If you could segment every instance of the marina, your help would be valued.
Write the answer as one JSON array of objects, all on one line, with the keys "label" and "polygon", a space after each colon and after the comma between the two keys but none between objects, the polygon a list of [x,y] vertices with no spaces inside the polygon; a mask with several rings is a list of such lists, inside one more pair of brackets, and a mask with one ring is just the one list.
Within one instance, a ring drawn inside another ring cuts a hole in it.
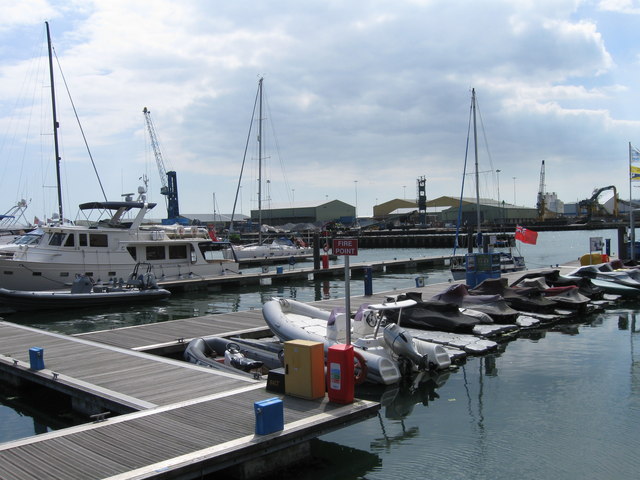
[{"label": "marina", "polygon": [[635,190],[640,177],[640,150],[632,110],[637,65],[631,32],[637,12],[625,2],[564,2],[563,9],[536,2],[491,4],[412,2],[317,6],[294,2],[257,9],[231,3],[178,2],[148,6],[127,2],[45,2],[8,7],[2,29],[2,213],[0,217],[0,480],[224,480],[551,479],[636,479],[640,470],[640,273]]},{"label": "marina", "polygon": [[[266,334],[260,310],[251,309],[222,315],[207,315],[173,321],[162,322],[117,330],[98,331],[74,336],[73,338],[91,345],[107,345],[112,348],[126,352],[152,352],[175,357],[185,345],[188,339],[202,335],[223,334],[237,335],[242,334],[259,337]],[[470,356],[461,364],[460,369],[430,379],[408,398],[417,398],[416,395],[433,395],[434,389],[446,387],[455,378],[479,361],[483,363],[490,363],[504,354],[504,343],[500,343],[493,353],[485,354],[479,357]],[[381,398],[378,393],[371,397],[364,391],[360,392],[359,398],[372,398],[373,404],[382,409],[382,418],[375,408],[363,417],[378,416],[379,420],[388,417],[389,408],[394,408],[388,399],[393,398],[399,401],[406,393],[400,393],[404,390],[401,386],[399,390],[386,391]],[[343,439],[352,446],[361,442],[350,440],[350,432],[355,426],[348,428],[339,427],[335,434],[323,432],[323,439]],[[420,288],[410,286],[410,282],[406,289],[422,291],[425,298],[441,292],[446,285],[440,284],[430,284]],[[367,298],[357,295],[352,300],[352,305],[356,306],[363,300],[370,302],[382,301],[392,292],[384,291]],[[314,302],[324,308],[331,308],[342,305],[344,301],[338,297]],[[141,415],[138,413],[112,417],[110,421],[132,415]],[[408,272],[407,280],[413,280],[415,269]],[[371,426],[375,418],[362,423]],[[313,441],[310,448],[317,448],[317,441]],[[523,333],[521,338],[529,338],[530,333]],[[160,361],[171,363],[172,360],[164,358]],[[509,340],[508,351],[514,343]],[[138,400],[136,395],[127,395]],[[396,423],[400,420],[386,420]],[[47,349],[44,358],[48,358]],[[23,353],[23,359],[28,346]],[[429,405],[434,406],[433,400]]]}]

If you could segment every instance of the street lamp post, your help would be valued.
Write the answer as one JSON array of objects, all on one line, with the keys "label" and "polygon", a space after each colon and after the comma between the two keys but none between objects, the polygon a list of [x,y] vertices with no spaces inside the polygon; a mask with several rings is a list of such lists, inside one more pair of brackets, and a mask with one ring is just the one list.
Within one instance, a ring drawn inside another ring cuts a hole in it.
[{"label": "street lamp post", "polygon": [[[497,195],[498,205],[499,209],[500,209],[500,185],[499,174],[501,171],[500,169],[496,169],[497,181]],[[501,219],[501,217],[500,219],[501,213],[501,211],[499,210],[499,223]]]},{"label": "street lamp post", "polygon": [[516,204],[516,177],[512,177],[513,179],[513,183],[514,203],[514,207]]}]

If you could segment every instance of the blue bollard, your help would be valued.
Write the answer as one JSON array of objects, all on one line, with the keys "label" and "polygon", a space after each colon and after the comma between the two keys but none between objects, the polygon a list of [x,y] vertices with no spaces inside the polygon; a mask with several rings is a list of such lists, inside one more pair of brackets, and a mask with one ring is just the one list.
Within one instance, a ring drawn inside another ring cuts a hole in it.
[{"label": "blue bollard", "polygon": [[33,370],[41,370],[45,368],[44,363],[43,353],[43,349],[39,347],[32,347],[29,349],[30,367]]},{"label": "blue bollard", "polygon": [[368,267],[364,267],[364,294],[365,296],[369,296],[373,294],[372,279],[372,267],[370,266],[366,266]]},{"label": "blue bollard", "polygon": [[255,429],[256,435],[264,435],[275,432],[280,431],[284,429],[284,411],[282,399],[276,397],[265,400],[254,402],[254,408],[256,420]]}]

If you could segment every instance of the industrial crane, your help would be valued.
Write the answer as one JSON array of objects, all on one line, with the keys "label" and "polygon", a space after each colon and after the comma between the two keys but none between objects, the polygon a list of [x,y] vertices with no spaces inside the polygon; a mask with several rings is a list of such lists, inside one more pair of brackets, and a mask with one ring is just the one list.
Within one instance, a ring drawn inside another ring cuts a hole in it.
[{"label": "industrial crane", "polygon": [[167,213],[167,219],[162,220],[162,224],[172,224],[176,223],[187,224],[188,220],[180,217],[178,197],[177,178],[175,171],[166,171],[159,144],[153,123],[151,119],[151,113],[145,106],[143,112],[150,138],[161,180],[162,186],[160,191],[162,195],[166,195]]}]

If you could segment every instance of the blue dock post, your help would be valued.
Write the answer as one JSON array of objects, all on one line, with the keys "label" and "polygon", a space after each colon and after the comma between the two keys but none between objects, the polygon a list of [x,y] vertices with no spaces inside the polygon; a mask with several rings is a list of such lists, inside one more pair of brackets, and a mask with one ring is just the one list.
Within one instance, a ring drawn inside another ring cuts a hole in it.
[{"label": "blue dock post", "polygon": [[282,400],[277,397],[254,402],[254,409],[256,418],[255,431],[255,435],[264,435],[280,431],[284,429],[284,406]]},{"label": "blue dock post", "polygon": [[367,266],[365,267],[364,268],[364,295],[366,296],[370,296],[373,294],[372,279],[372,268],[371,266]]},{"label": "blue dock post", "polygon": [[32,347],[29,349],[30,367],[33,370],[41,370],[45,368],[43,355],[44,353],[43,349],[39,347]]}]

